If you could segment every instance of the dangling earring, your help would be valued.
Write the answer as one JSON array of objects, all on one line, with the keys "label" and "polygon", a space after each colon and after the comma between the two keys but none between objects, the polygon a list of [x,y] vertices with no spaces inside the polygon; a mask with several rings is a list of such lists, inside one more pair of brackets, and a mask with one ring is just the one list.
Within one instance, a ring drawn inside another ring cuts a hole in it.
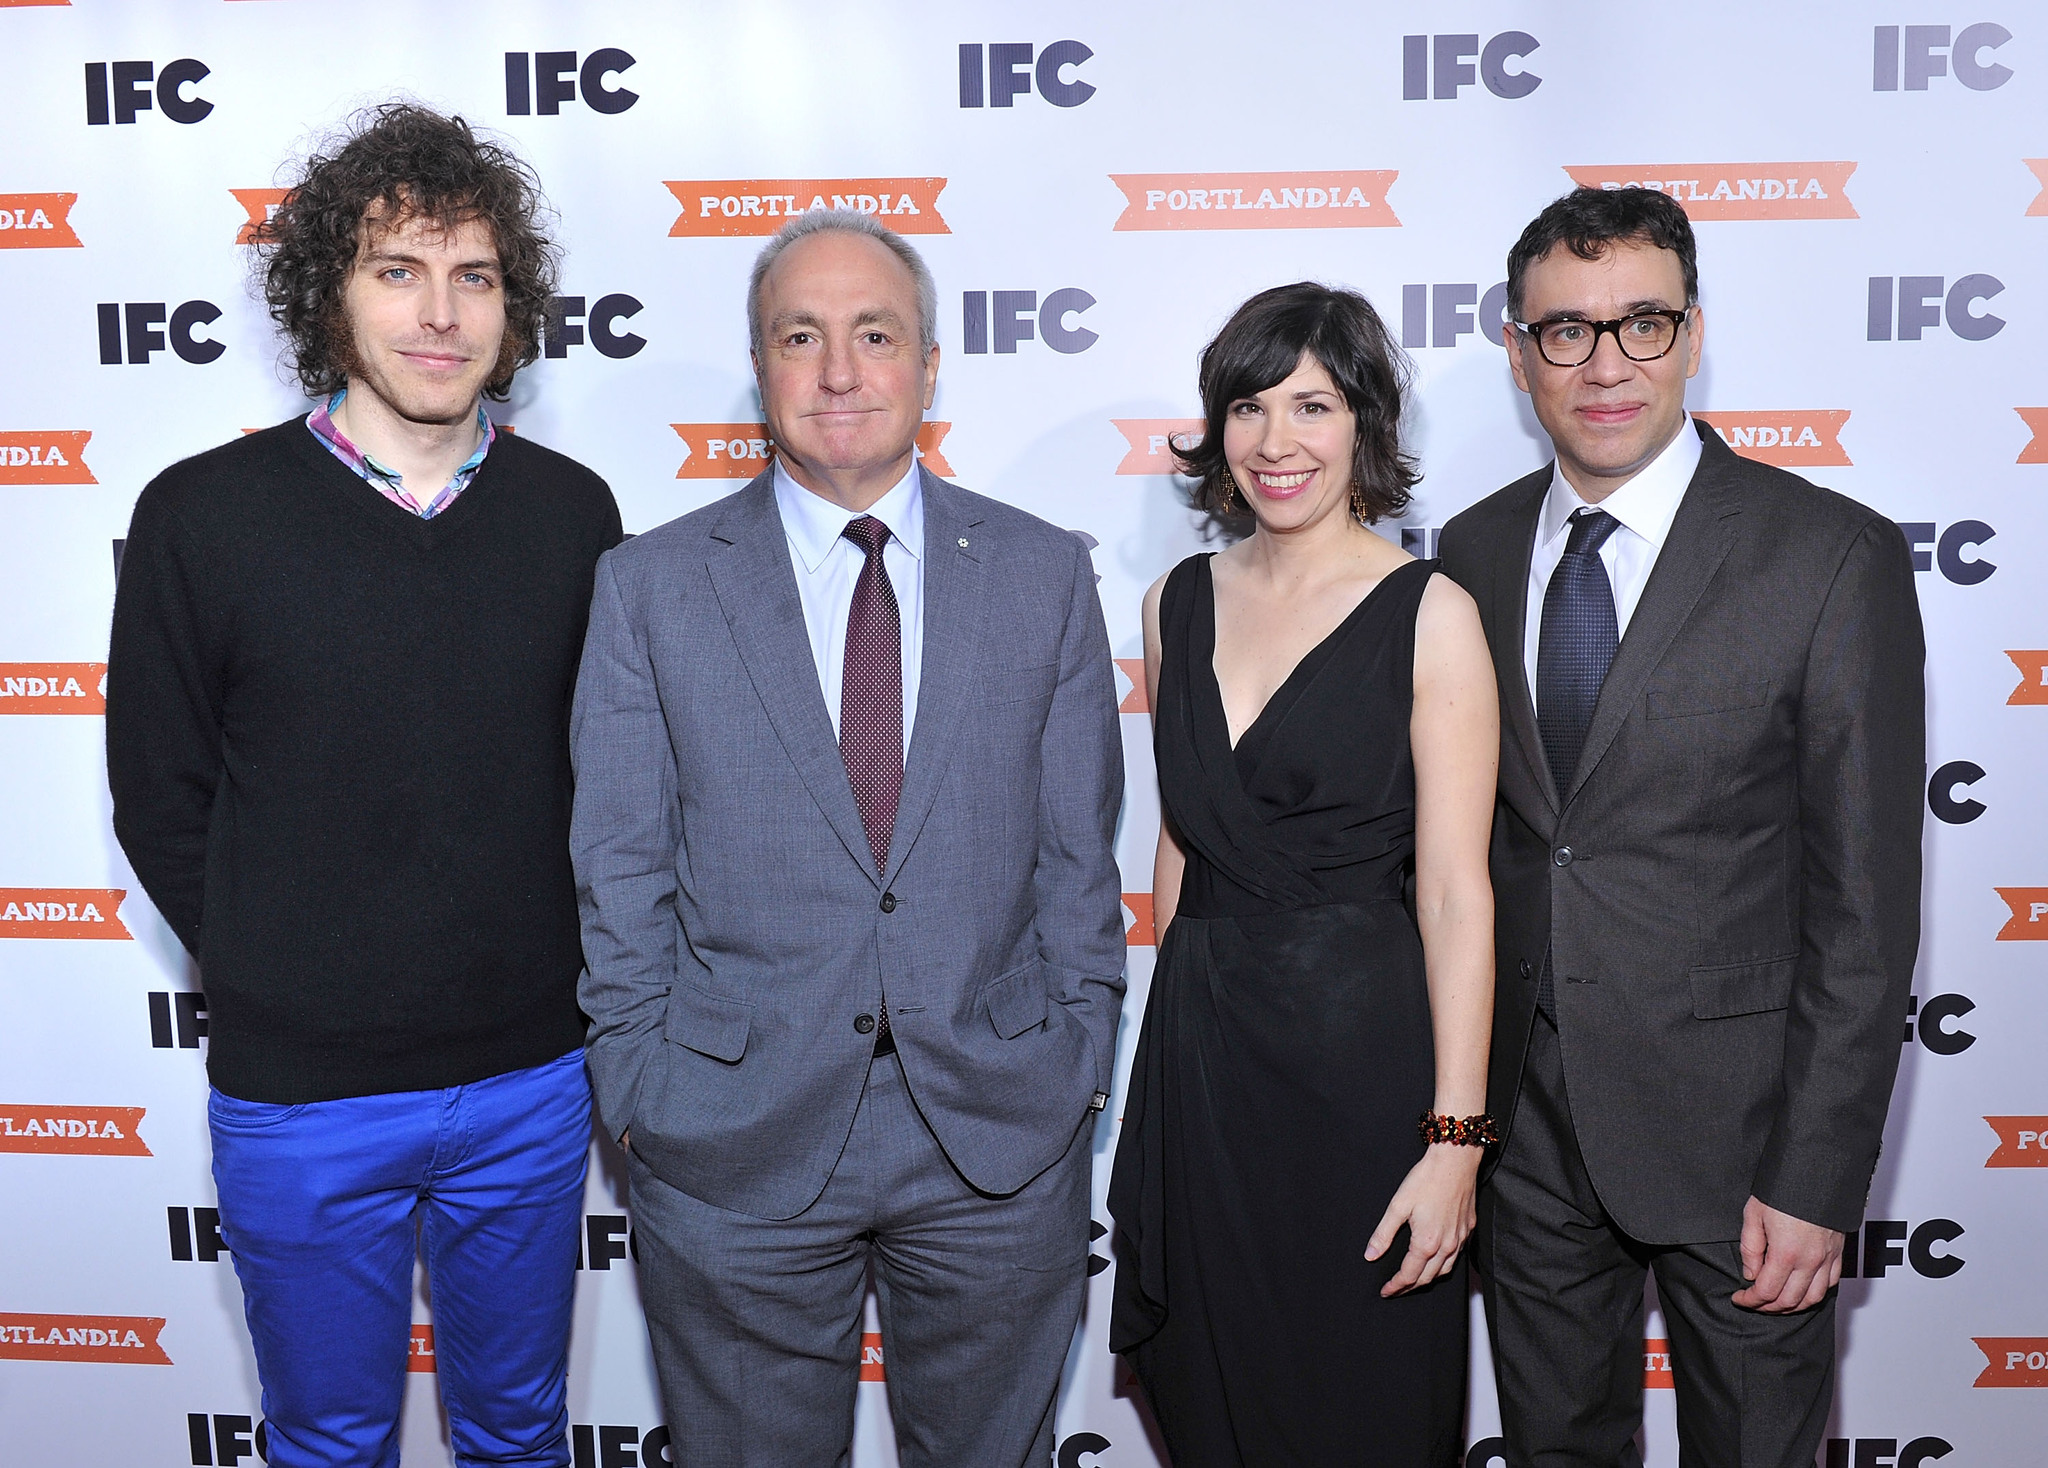
[{"label": "dangling earring", "polygon": [[1354,519],[1364,526],[1371,526],[1367,516],[1361,487],[1355,481],[1350,492],[1350,507]]},{"label": "dangling earring", "polygon": [[1239,513],[1237,502],[1237,487],[1228,466],[1222,468],[1220,483],[1224,512],[1232,514]]}]

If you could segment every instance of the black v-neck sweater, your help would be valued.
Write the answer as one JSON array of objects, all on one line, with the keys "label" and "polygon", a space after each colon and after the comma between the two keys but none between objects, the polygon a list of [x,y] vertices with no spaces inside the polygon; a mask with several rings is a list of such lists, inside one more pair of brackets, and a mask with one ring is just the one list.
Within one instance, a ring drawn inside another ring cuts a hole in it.
[{"label": "black v-neck sweater", "polygon": [[582,1042],[575,992],[582,957],[568,843],[571,791],[567,722],[598,556],[621,539],[620,515],[604,481],[571,459],[501,432],[473,481],[442,514],[425,521],[382,498],[293,420],[171,466],[141,493],[124,552],[110,639],[106,726],[115,833],[151,900],[198,962],[208,1008],[210,1079],[220,1091],[246,1100],[293,1103],[458,1085],[553,1060]]}]

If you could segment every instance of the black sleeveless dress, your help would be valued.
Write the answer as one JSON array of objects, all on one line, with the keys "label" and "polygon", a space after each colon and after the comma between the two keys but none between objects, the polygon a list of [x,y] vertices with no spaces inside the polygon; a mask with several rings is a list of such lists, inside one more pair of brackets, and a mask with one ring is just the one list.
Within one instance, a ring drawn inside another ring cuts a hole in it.
[{"label": "black sleeveless dress", "polygon": [[1468,1348],[1466,1267],[1406,1296],[1379,1298],[1408,1248],[1406,1228],[1378,1262],[1362,1253],[1395,1189],[1424,1152],[1416,1121],[1434,1099],[1434,1055],[1421,945],[1402,893],[1414,850],[1414,779],[1409,740],[1415,620],[1435,562],[1408,563],[1386,576],[1334,632],[1306,656],[1232,750],[1213,663],[1216,620],[1208,556],[1179,564],[1163,591],[1155,744],[1162,803],[1187,856],[1177,914],[1160,947],[1130,1084],[1108,1200],[1119,1234],[1111,1346],[1131,1362],[1151,1401],[1175,1467],[1451,1468],[1461,1451]]}]

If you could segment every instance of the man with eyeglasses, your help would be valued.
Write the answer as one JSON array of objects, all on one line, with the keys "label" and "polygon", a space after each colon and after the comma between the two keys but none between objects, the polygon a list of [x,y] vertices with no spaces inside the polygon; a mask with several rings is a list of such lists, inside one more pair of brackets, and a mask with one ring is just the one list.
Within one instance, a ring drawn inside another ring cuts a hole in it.
[{"label": "man with eyeglasses", "polygon": [[1645,1271],[1653,1272],[1671,1344],[1681,1458],[1703,1468],[1810,1468],[1830,1408],[1842,1242],[1861,1220],[1895,1074],[1919,927],[1924,648],[1909,551],[1897,526],[1862,505],[1735,454],[1684,410],[1704,344],[1693,234],[1682,208],[1657,191],[1580,189],[1550,204],[1509,253],[1508,362],[1555,448],[1555,461],[1454,518],[1440,536],[1444,568],[1478,599],[1500,676],[1503,742],[1493,856],[1497,920],[1497,990],[1489,1104],[1504,1131],[1481,1196],[1477,1244],[1510,1462],[1535,1468],[1637,1468],[1642,1414]]}]

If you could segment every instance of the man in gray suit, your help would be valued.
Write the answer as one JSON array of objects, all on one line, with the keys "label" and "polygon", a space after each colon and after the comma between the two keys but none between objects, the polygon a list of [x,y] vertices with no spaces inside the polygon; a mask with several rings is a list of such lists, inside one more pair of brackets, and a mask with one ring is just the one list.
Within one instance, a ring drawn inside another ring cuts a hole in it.
[{"label": "man in gray suit", "polygon": [[[1653,1270],[1671,1341],[1681,1456],[1690,1468],[1811,1468],[1832,1398],[1835,1293],[1845,1232],[1858,1226],[1881,1140],[1918,939],[1924,651],[1908,545],[1887,518],[1781,470],[1738,458],[1683,408],[1704,339],[1692,232],[1683,210],[1660,192],[1577,190],[1542,211],[1509,255],[1508,359],[1556,450],[1556,461],[1454,518],[1440,536],[1444,568],[1478,600],[1499,674],[1504,740],[1492,860],[1497,912],[1497,981],[1490,1103],[1506,1134],[1480,1205],[1478,1247],[1510,1460],[1520,1468],[1633,1468],[1642,1414],[1644,1271]],[[1811,352],[1798,316],[1778,317],[1787,353]]]},{"label": "man in gray suit", "polygon": [[644,1301],[679,1464],[844,1465],[851,1440],[864,1293],[873,1272],[900,1461],[939,1468],[1045,1463],[1051,1451],[1055,1394],[1086,1284],[1090,1121],[1109,1093],[1125,951],[1112,839],[1123,787],[1112,665],[1088,551],[1077,536],[940,480],[917,464],[913,439],[936,386],[935,287],[915,250],[869,218],[818,211],[787,225],[758,258],[748,296],[753,360],[776,463],[739,493],[628,542],[601,560],[571,729],[577,779],[572,841],[583,919],[589,1069],[602,1120],[626,1144]]}]

